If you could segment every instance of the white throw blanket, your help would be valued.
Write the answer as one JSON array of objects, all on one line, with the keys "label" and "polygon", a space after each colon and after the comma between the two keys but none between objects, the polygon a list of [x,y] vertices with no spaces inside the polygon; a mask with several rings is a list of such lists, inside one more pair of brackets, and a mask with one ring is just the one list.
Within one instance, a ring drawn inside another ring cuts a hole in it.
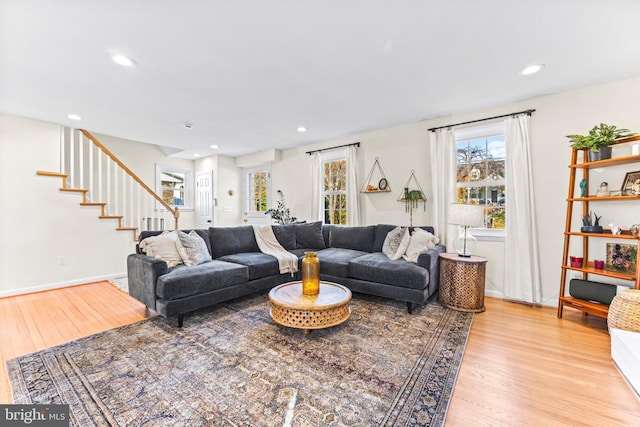
[{"label": "white throw blanket", "polygon": [[278,260],[279,266],[280,274],[289,273],[294,273],[298,271],[298,257],[295,255],[285,250],[279,243],[276,238],[271,225],[267,224],[268,225],[253,225],[254,232],[256,240],[261,252],[274,257]]}]

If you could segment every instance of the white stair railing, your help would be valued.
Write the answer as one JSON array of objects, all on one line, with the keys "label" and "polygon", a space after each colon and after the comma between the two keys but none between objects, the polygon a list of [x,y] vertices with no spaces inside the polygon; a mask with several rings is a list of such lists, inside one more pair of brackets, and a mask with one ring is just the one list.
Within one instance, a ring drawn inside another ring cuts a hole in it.
[{"label": "white stair railing", "polygon": [[85,204],[101,205],[103,209],[101,217],[119,219],[119,229],[155,230],[178,229],[179,210],[171,206],[162,199],[101,143],[86,130],[63,127],[61,131],[61,146],[60,171],[67,175],[67,187],[87,190]]}]

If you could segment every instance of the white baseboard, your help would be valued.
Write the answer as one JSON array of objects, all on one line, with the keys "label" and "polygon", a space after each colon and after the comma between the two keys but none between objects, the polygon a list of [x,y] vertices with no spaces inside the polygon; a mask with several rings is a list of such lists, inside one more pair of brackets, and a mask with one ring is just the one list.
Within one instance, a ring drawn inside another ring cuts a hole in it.
[{"label": "white baseboard", "polygon": [[46,284],[32,287],[15,289],[6,291],[0,291],[0,298],[4,297],[20,295],[68,287],[69,287],[102,281],[116,278],[126,276],[126,272],[121,273],[111,274],[107,275],[83,278],[70,281]]}]

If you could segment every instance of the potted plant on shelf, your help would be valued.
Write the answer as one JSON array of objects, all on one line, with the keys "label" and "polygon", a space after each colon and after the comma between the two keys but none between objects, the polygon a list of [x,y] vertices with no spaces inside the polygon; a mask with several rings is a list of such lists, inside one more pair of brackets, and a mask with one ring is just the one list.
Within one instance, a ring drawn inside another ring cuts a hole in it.
[{"label": "potted plant on shelf", "polygon": [[592,214],[590,211],[589,214],[582,217],[582,221],[583,225],[580,230],[583,233],[603,233],[603,227],[599,225],[600,220],[603,216],[597,216],[597,214],[593,213],[593,222],[592,219]]},{"label": "potted plant on shelf", "polygon": [[629,131],[628,129],[618,128],[614,125],[609,125],[602,123],[593,127],[587,135],[567,135],[571,143],[572,148],[589,150],[589,161],[594,161],[607,159],[611,158],[611,145],[618,139],[631,137],[637,134]]}]

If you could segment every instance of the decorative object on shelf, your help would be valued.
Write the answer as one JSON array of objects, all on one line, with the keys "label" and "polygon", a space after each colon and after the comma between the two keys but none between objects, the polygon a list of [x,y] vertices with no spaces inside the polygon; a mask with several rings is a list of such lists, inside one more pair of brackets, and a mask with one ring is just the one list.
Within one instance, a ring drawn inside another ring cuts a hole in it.
[{"label": "decorative object on shelf", "polygon": [[383,192],[390,192],[391,190],[390,186],[386,177],[380,165],[378,157],[376,157],[371,169],[360,191],[364,193]]},{"label": "decorative object on shelf", "polygon": [[320,287],[320,262],[315,251],[304,252],[305,257],[302,261],[302,268],[301,272],[302,276],[302,291],[304,295],[318,295]]},{"label": "decorative object on shelf", "polygon": [[598,224],[602,216],[597,216],[594,212],[592,221],[592,212],[589,212],[589,214],[582,217],[582,223],[583,225],[580,230],[584,233],[603,233],[603,227]]},{"label": "decorative object on shelf", "polygon": [[605,261],[603,260],[594,260],[594,265],[595,269],[599,270],[603,270],[604,268]]},{"label": "decorative object on shelf", "polygon": [[581,268],[583,265],[583,259],[582,257],[570,256],[570,263],[571,267],[577,268]]},{"label": "decorative object on shelf", "polygon": [[624,273],[635,274],[636,270],[637,252],[637,245],[613,243],[607,243],[606,260],[606,270]]},{"label": "decorative object on shelf", "polygon": [[623,194],[632,195],[640,195],[640,171],[636,171],[632,172],[627,172],[624,179],[621,190]]},{"label": "decorative object on shelf", "polygon": [[603,181],[597,189],[597,193],[596,196],[599,197],[608,197],[610,196],[610,192],[608,188],[608,183]]},{"label": "decorative object on shelf", "polygon": [[415,176],[415,171],[412,169],[410,176],[405,185],[402,193],[397,200],[405,203],[405,212],[410,213],[410,226],[412,226],[413,214],[413,210],[417,208],[420,202],[422,202],[424,211],[426,211],[426,197],[422,189]]},{"label": "decorative object on shelf", "polygon": [[585,178],[584,178],[580,181],[579,186],[581,191],[580,196],[581,197],[587,197],[587,191],[586,193],[587,187],[587,182]]},{"label": "decorative object on shelf", "polygon": [[460,257],[471,257],[471,251],[475,248],[476,238],[466,231],[470,227],[481,227],[484,223],[484,211],[482,206],[466,204],[451,204],[448,213],[448,223],[462,227],[460,234],[454,240],[454,248]]},{"label": "decorative object on shelf", "polygon": [[589,150],[589,161],[594,161],[607,159],[611,158],[611,145],[618,139],[631,137],[637,134],[626,129],[618,128],[613,125],[609,125],[601,123],[592,128],[587,135],[567,135],[571,143],[572,148]]},{"label": "decorative object on shelf", "polygon": [[298,219],[290,215],[290,211],[286,204],[286,200],[282,191],[277,189],[277,193],[279,197],[276,208],[268,209],[265,213],[265,215],[270,215],[271,217],[276,223],[281,225],[294,223]]},{"label": "decorative object on shelf", "polygon": [[609,223],[609,226],[613,235],[620,235],[622,231],[621,228],[612,223]]},{"label": "decorative object on shelf", "polygon": [[640,225],[636,224],[635,224],[631,226],[629,231],[633,237],[639,237],[640,235]]}]

